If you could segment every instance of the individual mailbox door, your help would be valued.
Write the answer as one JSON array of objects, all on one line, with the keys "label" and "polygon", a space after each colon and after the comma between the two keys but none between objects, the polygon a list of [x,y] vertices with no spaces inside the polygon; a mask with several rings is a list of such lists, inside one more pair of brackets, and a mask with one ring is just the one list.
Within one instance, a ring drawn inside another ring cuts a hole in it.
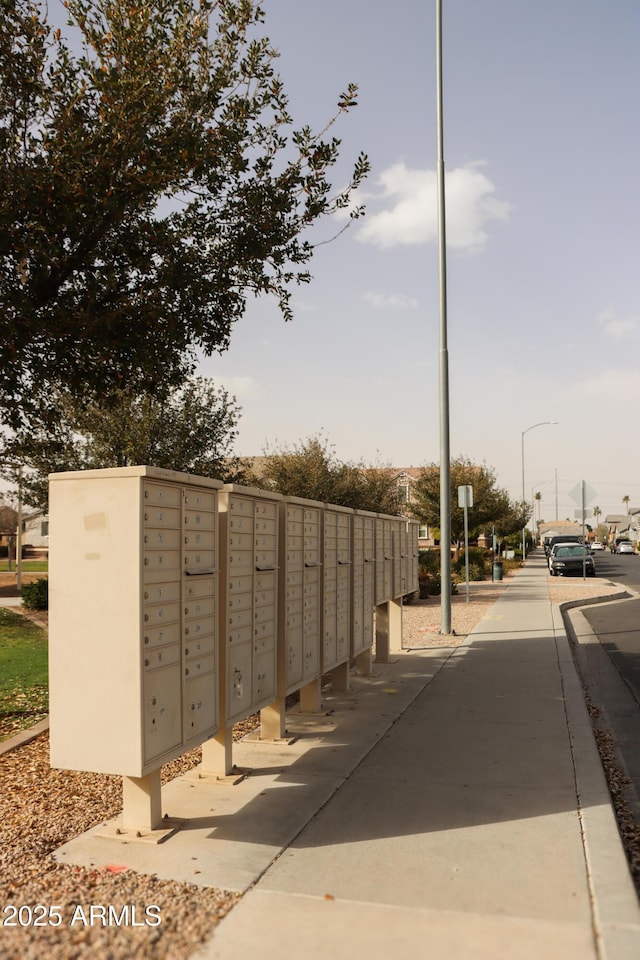
[{"label": "individual mailbox door", "polygon": [[276,696],[276,641],[278,600],[277,577],[279,532],[278,513],[281,496],[237,485],[226,485],[221,495],[221,540],[222,564],[225,571],[221,604],[221,647],[225,680],[223,712],[226,727],[272,702]]},{"label": "individual mailbox door", "polygon": [[278,696],[284,696],[294,692],[319,677],[321,668],[322,584],[322,521],[324,506],[321,502],[292,497],[284,500],[281,507],[279,562],[280,569],[279,586],[280,608],[278,638]]}]

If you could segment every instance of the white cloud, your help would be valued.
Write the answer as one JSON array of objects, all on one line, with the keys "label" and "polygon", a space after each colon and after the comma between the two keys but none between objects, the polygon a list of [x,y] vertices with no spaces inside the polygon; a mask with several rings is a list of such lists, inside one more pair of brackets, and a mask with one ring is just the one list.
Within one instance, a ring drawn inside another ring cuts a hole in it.
[{"label": "white cloud", "polygon": [[614,401],[617,406],[626,401],[640,402],[640,371],[632,370],[624,370],[612,368],[581,381],[574,383],[569,389],[570,395],[580,399],[593,398],[600,403]]},{"label": "white cloud", "polygon": [[[438,235],[437,208],[437,177],[435,171],[408,168],[404,163],[397,163],[380,174],[378,181],[382,191],[377,197],[391,206],[378,213],[368,213],[357,235],[358,240],[386,248],[402,244],[418,244],[436,240]],[[496,220],[507,221],[513,208],[510,204],[495,197],[495,186],[478,168],[476,163],[446,173],[445,189],[446,203],[446,233],[448,246],[461,249],[476,250],[484,246],[488,240],[487,223]]]},{"label": "white cloud", "polygon": [[248,376],[225,376],[219,377],[214,374],[212,378],[217,385],[221,385],[231,394],[240,400],[256,395],[260,390],[260,384],[255,378]]},{"label": "white cloud", "polygon": [[602,330],[605,335],[615,339],[620,339],[631,333],[637,331],[639,325],[637,318],[629,317],[617,317],[612,310],[605,310],[600,313],[596,319]]},{"label": "white cloud", "polygon": [[418,307],[418,302],[416,298],[412,298],[405,295],[387,295],[368,291],[363,294],[361,299],[367,302],[376,309],[414,309]]}]

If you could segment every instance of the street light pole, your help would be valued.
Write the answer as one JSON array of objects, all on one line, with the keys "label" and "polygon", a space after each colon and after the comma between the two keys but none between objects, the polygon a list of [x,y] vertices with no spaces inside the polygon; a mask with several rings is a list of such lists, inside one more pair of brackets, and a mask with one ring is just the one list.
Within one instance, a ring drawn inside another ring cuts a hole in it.
[{"label": "street light pole", "polygon": [[451,633],[451,511],[449,413],[449,379],[447,333],[446,248],[445,211],[445,181],[443,135],[442,47],[442,0],[436,0],[437,149],[438,225],[440,332],[440,524],[441,621],[440,632],[445,635]]},{"label": "street light pole", "polygon": [[[522,496],[523,508],[526,504],[525,479],[525,435],[532,430],[543,425],[548,425],[557,424],[559,421],[544,421],[533,424],[521,432],[521,437],[522,478]],[[522,558],[524,563],[526,556],[526,520],[522,530]]]}]

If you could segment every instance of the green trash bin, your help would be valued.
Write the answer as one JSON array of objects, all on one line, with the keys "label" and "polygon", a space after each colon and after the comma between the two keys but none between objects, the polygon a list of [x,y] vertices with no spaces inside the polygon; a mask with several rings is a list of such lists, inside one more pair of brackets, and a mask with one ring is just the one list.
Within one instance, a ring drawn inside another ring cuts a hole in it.
[{"label": "green trash bin", "polygon": [[501,581],[503,578],[503,565],[501,561],[497,561],[493,563],[493,573],[492,577],[493,581]]}]

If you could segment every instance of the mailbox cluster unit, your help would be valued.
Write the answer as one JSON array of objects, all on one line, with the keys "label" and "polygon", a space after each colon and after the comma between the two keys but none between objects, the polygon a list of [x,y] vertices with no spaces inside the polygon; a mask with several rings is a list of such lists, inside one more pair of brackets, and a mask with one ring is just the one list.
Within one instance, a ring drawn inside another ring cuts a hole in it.
[{"label": "mailbox cluster unit", "polygon": [[373,647],[373,609],[417,589],[417,524],[402,518],[384,516],[143,466],[58,474],[50,477],[50,681],[51,761],[54,766],[143,778],[191,747],[219,737],[236,722],[277,702],[282,711],[286,695],[320,682],[322,674],[344,666]]},{"label": "mailbox cluster unit", "polygon": [[54,766],[140,778],[211,736],[218,727],[217,627],[218,551],[218,492],[221,482],[144,467],[55,474],[50,481],[50,706],[51,758]]}]

